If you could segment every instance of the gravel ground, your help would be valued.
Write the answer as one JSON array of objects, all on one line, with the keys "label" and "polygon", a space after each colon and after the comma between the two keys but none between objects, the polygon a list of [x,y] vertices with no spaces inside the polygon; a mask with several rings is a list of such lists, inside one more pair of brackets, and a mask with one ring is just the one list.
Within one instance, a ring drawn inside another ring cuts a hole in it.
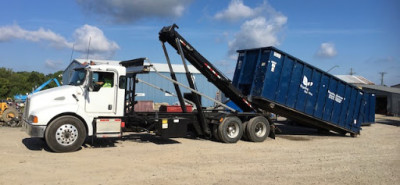
[{"label": "gravel ground", "polygon": [[148,134],[140,134],[128,133],[123,140],[98,140],[91,144],[86,144],[81,150],[71,153],[51,153],[42,140],[29,138],[20,128],[0,127],[0,184],[130,184],[279,184],[398,184],[400,180],[400,117],[388,117],[377,115],[377,123],[362,128],[361,135],[356,138],[339,136],[332,134],[318,134],[315,130],[285,125],[279,125],[283,133],[278,135],[275,140],[269,138],[264,143],[254,143],[243,141],[233,144],[225,144],[207,140],[181,138],[177,139],[163,140]]}]

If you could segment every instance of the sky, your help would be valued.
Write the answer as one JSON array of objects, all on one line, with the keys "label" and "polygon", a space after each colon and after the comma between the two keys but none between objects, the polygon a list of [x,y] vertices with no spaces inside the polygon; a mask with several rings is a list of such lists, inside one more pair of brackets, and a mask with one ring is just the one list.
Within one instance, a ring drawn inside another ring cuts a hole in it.
[{"label": "sky", "polygon": [[[17,71],[38,71],[46,74],[65,69],[73,58],[124,60],[145,57],[156,63],[165,63],[165,57],[157,34],[163,27],[176,23],[179,27],[178,32],[204,56],[229,77],[232,77],[236,63],[236,50],[270,46],[274,46],[312,65],[336,75],[349,74],[351,70],[357,75],[363,76],[376,84],[381,84],[381,72],[385,72],[383,84],[391,86],[400,83],[400,0],[305,0],[301,1],[285,0],[218,0],[74,0],[36,0],[0,0],[0,66]],[[167,47],[173,63],[181,63],[174,49]]]}]

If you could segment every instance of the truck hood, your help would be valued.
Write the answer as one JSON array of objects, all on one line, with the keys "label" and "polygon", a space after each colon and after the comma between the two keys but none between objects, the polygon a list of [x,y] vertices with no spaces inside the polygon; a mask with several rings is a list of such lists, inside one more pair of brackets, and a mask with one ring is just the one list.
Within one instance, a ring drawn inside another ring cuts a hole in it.
[{"label": "truck hood", "polygon": [[73,104],[78,105],[77,101],[74,97],[81,99],[83,96],[83,91],[82,87],[78,86],[74,86],[67,85],[48,89],[28,96],[28,106],[29,112],[43,108],[48,108],[54,106],[60,105]]}]

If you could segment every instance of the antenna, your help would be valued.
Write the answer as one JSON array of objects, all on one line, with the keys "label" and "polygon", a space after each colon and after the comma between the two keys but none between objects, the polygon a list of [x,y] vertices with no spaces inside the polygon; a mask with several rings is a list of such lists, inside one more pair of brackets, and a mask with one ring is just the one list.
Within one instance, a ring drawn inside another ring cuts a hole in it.
[{"label": "antenna", "polygon": [[74,47],[75,43],[74,42],[72,49],[70,60],[69,62],[71,62],[73,57],[74,51]]},{"label": "antenna", "polygon": [[88,61],[89,53],[90,45],[91,41],[91,37],[90,36],[87,50],[87,59]]},{"label": "antenna", "polygon": [[381,84],[383,87],[384,83],[384,75],[388,73],[386,72],[379,72],[379,73],[381,76]]},{"label": "antenna", "polygon": [[356,74],[353,70],[353,68],[350,68],[350,72],[349,75],[352,75]]}]

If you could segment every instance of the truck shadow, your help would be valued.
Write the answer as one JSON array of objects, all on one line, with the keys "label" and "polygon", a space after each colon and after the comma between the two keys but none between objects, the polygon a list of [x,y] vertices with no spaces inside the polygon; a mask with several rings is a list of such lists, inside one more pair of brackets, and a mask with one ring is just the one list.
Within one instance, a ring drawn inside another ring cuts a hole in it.
[{"label": "truck shadow", "polygon": [[151,134],[145,133],[131,133],[133,134],[124,135],[121,140],[124,141],[129,141],[141,143],[153,143],[158,145],[173,144],[177,144],[181,143],[177,141],[170,138],[164,138],[156,136]]},{"label": "truck shadow", "polygon": [[[79,150],[83,148],[101,148],[116,147],[116,143],[120,142],[121,141],[129,141],[141,143],[153,143],[158,145],[173,144],[177,144],[181,143],[177,141],[172,139],[163,138],[150,134],[146,134],[140,133],[138,134],[133,134],[125,135],[121,138],[116,139],[106,138],[108,139],[103,138],[99,138],[93,139],[89,137],[82,146]],[[48,152],[52,152],[44,140],[45,139],[37,138],[24,138],[22,141],[26,148],[33,151],[40,151],[44,150]]]},{"label": "truck shadow", "polygon": [[116,144],[122,141],[123,142],[128,141],[142,143],[153,143],[158,145],[171,144],[175,144],[180,143],[180,142],[170,139],[166,139],[155,136],[151,134],[145,133],[134,133],[126,135],[125,135],[121,138],[97,138],[92,140],[92,138],[88,138],[82,147],[87,148],[102,148],[117,147]]},{"label": "truck shadow", "polygon": [[93,139],[90,137],[88,138],[87,138],[85,142],[82,146],[82,147],[87,148],[101,148],[116,147],[115,144],[118,143],[118,139],[114,139],[108,138],[107,139],[101,138]]},{"label": "truck shadow", "polygon": [[387,119],[380,119],[382,120],[377,120],[376,123],[381,124],[389,125],[399,127],[400,125],[400,121]]},{"label": "truck shadow", "polygon": [[[44,150],[48,152],[52,152],[44,140],[45,139],[39,138],[26,138],[22,140],[22,142],[26,148],[33,151],[40,151]],[[96,139],[92,141],[89,137],[78,151],[82,149],[82,147],[85,148],[96,148],[111,147],[115,147],[115,143],[118,141],[111,139]]]},{"label": "truck shadow", "polygon": [[26,138],[22,140],[22,142],[25,146],[28,149],[34,151],[40,151],[44,150],[50,152],[52,151],[48,148],[48,147],[44,140],[40,138]]},{"label": "truck shadow", "polygon": [[283,122],[279,123],[276,123],[276,125],[279,130],[276,134],[276,137],[297,141],[307,141],[312,140],[312,137],[306,137],[309,136],[319,136],[338,137],[349,137],[351,136],[347,135],[346,136],[332,132],[319,130],[317,129],[299,125],[295,125],[287,123],[281,123]]}]

